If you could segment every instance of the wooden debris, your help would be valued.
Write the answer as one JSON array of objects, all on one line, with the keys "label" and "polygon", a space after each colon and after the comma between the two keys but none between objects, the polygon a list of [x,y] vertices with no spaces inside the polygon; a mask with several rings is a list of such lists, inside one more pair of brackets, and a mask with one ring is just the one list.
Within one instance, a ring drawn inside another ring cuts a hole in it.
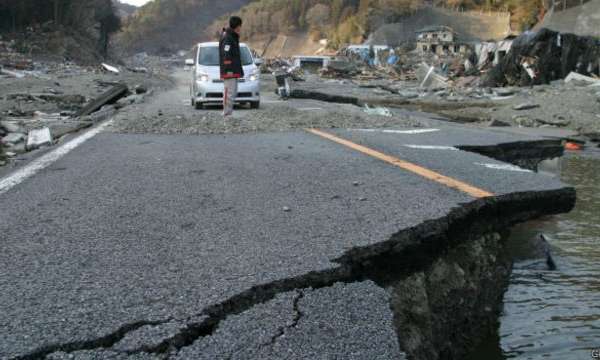
[{"label": "wooden debris", "polygon": [[84,116],[89,115],[94,112],[100,109],[105,105],[114,103],[128,93],[128,88],[124,83],[116,85],[88,104],[75,115],[80,116]]}]

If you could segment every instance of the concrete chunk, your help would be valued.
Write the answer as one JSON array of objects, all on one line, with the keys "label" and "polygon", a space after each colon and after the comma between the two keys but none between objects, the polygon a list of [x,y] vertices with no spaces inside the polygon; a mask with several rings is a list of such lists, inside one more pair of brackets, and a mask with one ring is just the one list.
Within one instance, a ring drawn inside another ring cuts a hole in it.
[{"label": "concrete chunk", "polygon": [[52,136],[49,128],[47,127],[40,129],[36,129],[29,131],[27,139],[27,149],[30,150],[36,149],[42,146],[51,145],[52,143]]},{"label": "concrete chunk", "polygon": [[600,84],[600,79],[598,79],[580,74],[575,72],[571,72],[565,79],[564,81],[567,83],[574,81],[583,82],[593,84]]}]

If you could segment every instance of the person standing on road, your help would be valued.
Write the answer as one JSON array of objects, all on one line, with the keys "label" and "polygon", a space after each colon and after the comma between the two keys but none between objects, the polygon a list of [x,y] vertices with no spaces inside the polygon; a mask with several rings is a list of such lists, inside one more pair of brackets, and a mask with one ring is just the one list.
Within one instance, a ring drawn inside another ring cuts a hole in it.
[{"label": "person standing on road", "polygon": [[234,16],[229,19],[229,28],[223,30],[219,44],[220,66],[220,70],[221,78],[224,83],[223,110],[223,116],[229,116],[233,114],[233,110],[238,88],[238,79],[244,77],[244,73],[241,60],[241,56],[239,43],[239,39],[242,23],[242,18]]}]

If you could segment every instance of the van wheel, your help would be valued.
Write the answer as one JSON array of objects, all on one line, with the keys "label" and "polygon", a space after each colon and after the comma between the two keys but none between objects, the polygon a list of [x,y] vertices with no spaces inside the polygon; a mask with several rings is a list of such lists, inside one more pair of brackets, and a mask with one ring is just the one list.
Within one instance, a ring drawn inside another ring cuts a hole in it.
[{"label": "van wheel", "polygon": [[200,110],[206,109],[205,108],[205,107],[204,103],[199,102],[195,102],[195,109]]},{"label": "van wheel", "polygon": [[260,107],[260,101],[255,101],[257,102],[250,102],[251,109],[259,109]]}]

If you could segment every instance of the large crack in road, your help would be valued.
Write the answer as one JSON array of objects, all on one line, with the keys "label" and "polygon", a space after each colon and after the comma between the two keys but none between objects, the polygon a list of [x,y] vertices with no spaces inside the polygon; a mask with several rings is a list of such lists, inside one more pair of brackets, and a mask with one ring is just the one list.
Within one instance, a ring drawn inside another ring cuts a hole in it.
[{"label": "large crack in road", "polygon": [[[524,193],[478,200],[455,209],[446,217],[428,221],[414,228],[400,231],[386,242],[363,248],[352,249],[336,261],[343,265],[323,272],[316,272],[253,287],[223,302],[210,307],[183,321],[168,319],[160,321],[144,321],[123,325],[115,332],[102,337],[81,342],[50,345],[14,359],[42,359],[56,352],[73,353],[83,350],[110,350],[130,355],[140,353],[164,354],[175,357],[181,349],[191,346],[200,339],[214,334],[222,322],[233,316],[247,311],[259,304],[267,303],[280,294],[294,291],[293,309],[294,315],[291,325],[282,327],[273,335],[271,345],[285,334],[287,328],[294,327],[300,318],[298,303],[303,297],[302,289],[319,289],[333,286],[339,283],[355,283],[367,280],[373,280],[384,288],[395,282],[408,277],[429,267],[449,249],[491,232],[504,231],[515,223],[546,215],[569,211],[573,205],[574,192],[571,188],[553,191]],[[156,328],[166,326],[176,330],[160,341],[151,338],[136,336],[135,332],[149,326]],[[138,344],[126,351],[111,349],[126,337],[137,338]],[[149,340],[154,340],[154,344],[148,344]]]}]

